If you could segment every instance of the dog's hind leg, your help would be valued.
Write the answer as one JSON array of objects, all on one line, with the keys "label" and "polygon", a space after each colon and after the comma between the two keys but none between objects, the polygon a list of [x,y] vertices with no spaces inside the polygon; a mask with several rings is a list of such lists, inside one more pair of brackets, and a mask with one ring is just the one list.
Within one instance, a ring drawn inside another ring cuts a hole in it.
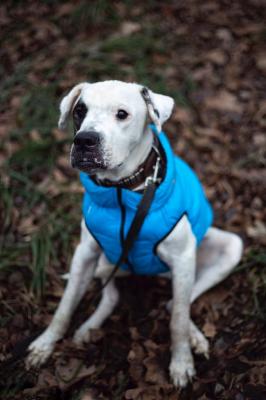
[{"label": "dog's hind leg", "polygon": [[197,327],[191,319],[190,320],[189,333],[190,343],[193,350],[196,354],[202,354],[207,358],[209,358],[209,345],[208,341],[203,334]]},{"label": "dog's hind leg", "polygon": [[[240,261],[243,250],[243,244],[242,240],[238,235],[212,227],[208,231],[197,251],[196,276],[195,283],[192,290],[191,303],[202,294],[213,287],[218,284],[228,276]],[[172,305],[172,299],[167,304],[168,311],[171,311]],[[171,273],[165,273],[160,275],[162,276],[171,279]]]},{"label": "dog's hind leg", "polygon": [[[114,279],[112,279],[103,290],[102,297],[98,306],[94,312],[86,322],[75,332],[73,340],[77,344],[88,342],[90,339],[90,330],[100,328],[104,322],[111,314],[117,303],[119,299],[119,294],[116,288],[114,283]],[[99,261],[99,265],[96,271],[96,276],[100,277],[99,276],[99,272],[102,265],[102,270],[104,270],[103,266],[109,266],[106,270],[112,271],[111,267],[113,267],[107,260],[104,254],[102,254]],[[108,278],[110,271],[106,277],[101,277],[102,281],[102,284],[104,284]],[[97,273],[98,269],[98,275]]]},{"label": "dog's hind leg", "polygon": [[82,226],[81,241],[76,249],[72,260],[68,282],[64,293],[56,312],[48,328],[34,341],[29,345],[29,354],[26,361],[27,367],[40,365],[46,361],[52,352],[57,341],[62,338],[65,332],[66,331],[72,315],[79,302],[84,294],[89,283],[93,277],[96,262],[100,253],[100,249],[98,245],[86,229],[83,221]]},{"label": "dog's hind leg", "polygon": [[[196,277],[191,296],[191,303],[202,294],[213,287],[218,284],[228,276],[237,265],[241,258],[243,250],[243,246],[242,239],[235,234],[212,227],[208,231],[201,244],[197,252]],[[172,299],[167,304],[168,311],[171,311],[172,305]],[[161,275],[167,278],[171,278],[171,273],[161,274]]]},{"label": "dog's hind leg", "polygon": [[235,234],[212,227],[209,229],[198,250],[197,257],[196,278],[191,297],[191,303],[202,294],[225,279],[240,261],[243,249],[243,244],[241,238]]},{"label": "dog's hind leg", "polygon": [[[243,247],[242,240],[237,235],[215,228],[210,228],[198,250],[197,255],[197,262],[195,283],[192,290],[191,301],[192,302],[202,294],[225,279],[239,262],[242,254]],[[208,358],[208,342],[204,336],[190,319],[190,324],[189,333],[191,346],[195,352],[203,354]],[[171,312],[173,300],[170,300],[167,305],[167,309]],[[170,274],[163,275],[170,278]]]}]

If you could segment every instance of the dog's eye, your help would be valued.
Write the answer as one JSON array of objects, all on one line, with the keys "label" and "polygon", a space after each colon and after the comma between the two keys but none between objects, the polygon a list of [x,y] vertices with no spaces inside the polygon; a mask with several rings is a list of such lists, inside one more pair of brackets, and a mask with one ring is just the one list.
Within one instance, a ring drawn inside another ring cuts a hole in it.
[{"label": "dog's eye", "polygon": [[116,118],[120,120],[125,120],[128,116],[129,115],[128,112],[122,109],[120,109],[117,111]]},{"label": "dog's eye", "polygon": [[84,119],[85,116],[87,112],[87,108],[85,104],[83,103],[78,103],[74,109],[73,112],[73,117],[76,118],[80,119]]},{"label": "dog's eye", "polygon": [[73,111],[73,118],[75,131],[79,129],[80,129],[81,124],[85,117],[88,110],[85,104],[81,102],[78,102]]}]

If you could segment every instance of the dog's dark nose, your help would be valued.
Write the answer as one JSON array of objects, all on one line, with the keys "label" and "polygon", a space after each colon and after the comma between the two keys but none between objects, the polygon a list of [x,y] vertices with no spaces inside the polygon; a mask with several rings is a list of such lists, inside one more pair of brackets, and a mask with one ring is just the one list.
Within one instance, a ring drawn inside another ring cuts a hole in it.
[{"label": "dog's dark nose", "polygon": [[74,138],[74,144],[77,146],[79,146],[87,150],[89,150],[93,148],[99,144],[100,140],[100,135],[98,132],[94,131],[82,131],[78,133],[77,133],[75,137]]}]

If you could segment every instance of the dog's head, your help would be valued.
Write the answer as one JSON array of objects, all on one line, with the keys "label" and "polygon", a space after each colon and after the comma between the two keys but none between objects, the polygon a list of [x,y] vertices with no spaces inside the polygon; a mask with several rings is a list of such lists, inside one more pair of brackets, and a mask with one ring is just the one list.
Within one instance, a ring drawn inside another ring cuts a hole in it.
[{"label": "dog's head", "polygon": [[[64,97],[60,105],[60,109],[61,113],[59,121],[59,128],[65,129],[68,116],[72,113],[74,126],[74,138],[71,150],[71,160],[72,166],[90,174],[94,173],[101,170],[112,170],[122,165],[138,143],[142,140],[142,138],[145,133],[149,118],[153,119],[154,117],[147,106],[141,93],[142,86],[134,83],[126,83],[119,81],[106,81],[95,83],[80,83],[73,88],[68,95]],[[149,95],[154,107],[158,112],[159,119],[158,123],[163,124],[170,116],[173,108],[174,102],[170,97],[154,93],[149,90]]]}]

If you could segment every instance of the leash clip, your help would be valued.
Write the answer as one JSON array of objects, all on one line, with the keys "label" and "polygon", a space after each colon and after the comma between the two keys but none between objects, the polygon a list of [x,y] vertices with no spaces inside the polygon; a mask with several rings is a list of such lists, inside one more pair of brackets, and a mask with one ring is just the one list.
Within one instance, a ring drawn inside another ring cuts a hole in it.
[{"label": "leash clip", "polygon": [[154,168],[154,172],[153,176],[150,176],[146,178],[145,182],[145,186],[146,188],[149,184],[154,183],[154,184],[160,181],[160,179],[158,179],[158,176],[160,164],[160,157],[157,157],[155,166],[152,168]]}]

